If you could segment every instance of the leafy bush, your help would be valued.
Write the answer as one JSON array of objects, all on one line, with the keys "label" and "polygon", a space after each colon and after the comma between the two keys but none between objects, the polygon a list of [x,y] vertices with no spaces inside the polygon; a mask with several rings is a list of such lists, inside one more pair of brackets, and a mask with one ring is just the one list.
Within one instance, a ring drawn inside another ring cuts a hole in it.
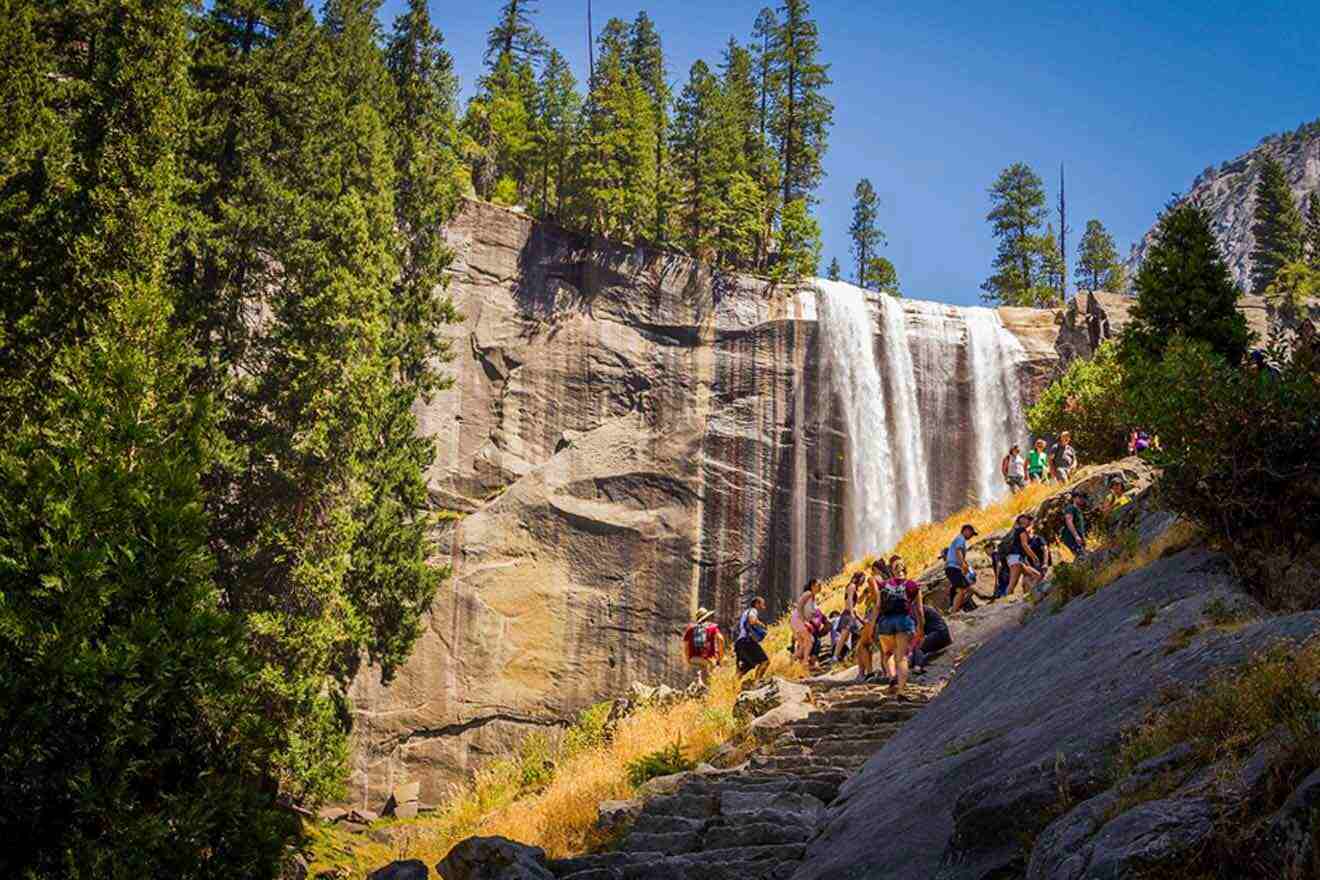
[{"label": "leafy bush", "polygon": [[694,763],[683,756],[680,744],[676,742],[664,748],[647,754],[628,763],[627,768],[628,781],[635,787],[639,786],[651,779],[693,769]]},{"label": "leafy bush", "polygon": [[574,723],[565,732],[561,747],[562,756],[568,757],[589,749],[604,745],[608,739],[606,724],[612,705],[611,701],[601,701],[580,711]]},{"label": "leafy bush", "polygon": [[1100,346],[1092,359],[1076,359],[1061,377],[1048,387],[1039,400],[1027,413],[1027,423],[1032,435],[1044,437],[1055,437],[1064,430],[1071,431],[1073,443],[1083,461],[1106,461],[1118,458],[1125,453],[1128,433],[1134,426],[1129,418],[1124,392],[1124,372],[1117,356],[1118,349],[1114,342],[1107,341]]},{"label": "leafy bush", "polygon": [[[1175,338],[1160,361],[1145,360],[1136,367],[1128,392],[1135,417],[1161,436],[1162,447],[1152,458],[1163,470],[1160,487],[1165,503],[1221,540],[1267,594],[1270,586],[1257,578],[1262,560],[1295,559],[1315,541],[1314,523],[1320,520],[1320,421],[1320,376],[1298,364],[1285,363],[1278,374],[1231,366],[1204,343]],[[1275,596],[1265,597],[1277,605],[1307,608],[1318,596]]]}]

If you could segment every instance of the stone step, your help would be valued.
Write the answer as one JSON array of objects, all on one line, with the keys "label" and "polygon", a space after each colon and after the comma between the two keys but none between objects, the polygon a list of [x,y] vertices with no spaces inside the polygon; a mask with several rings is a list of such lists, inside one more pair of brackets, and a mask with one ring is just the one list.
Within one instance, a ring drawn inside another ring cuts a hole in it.
[{"label": "stone step", "polygon": [[662,852],[672,855],[691,853],[702,849],[702,831],[684,831],[665,833],[650,833],[631,831],[620,844],[621,851],[652,852]]},{"label": "stone step", "polygon": [[738,777],[716,782],[689,782],[679,792],[703,795],[718,795],[729,791],[750,793],[776,791],[810,794],[825,802],[832,800],[837,794],[838,787],[847,776],[846,772],[803,776],[799,776],[789,773],[768,774],[758,773],[748,774],[747,778]]},{"label": "stone step", "polygon": [[891,707],[878,708],[858,707],[836,707],[816,710],[810,713],[803,723],[809,725],[831,725],[859,724],[873,726],[884,724],[901,724],[915,716],[916,711],[908,707]]},{"label": "stone step", "polygon": [[840,724],[818,723],[804,723],[791,726],[787,735],[800,742],[810,742],[824,737],[847,738],[863,738],[883,736],[888,737],[898,732],[903,727],[902,723],[892,722],[873,724],[846,723]]},{"label": "stone step", "polygon": [[[795,869],[805,853],[805,844],[785,844],[754,847],[745,847],[711,850],[699,853],[665,858],[655,862],[627,864],[619,870],[618,880],[749,880],[769,880],[790,875],[792,871],[785,868],[786,863]],[[572,880],[588,880],[588,878],[572,878]]]},{"label": "stone step", "polygon": [[643,809],[643,815],[671,815],[694,819],[707,819],[717,814],[719,801],[716,795],[708,793],[692,794],[678,793],[676,794],[652,798],[647,801]]},{"label": "stone step", "polygon": [[868,757],[873,754],[886,744],[892,737],[886,736],[874,738],[859,738],[855,739],[841,738],[827,738],[817,741],[812,747],[812,752],[816,757],[859,756]]},{"label": "stone step", "polygon": [[757,822],[718,820],[706,829],[702,837],[702,850],[711,850],[766,845],[805,843],[815,835],[815,825],[769,822]]},{"label": "stone step", "polygon": [[704,831],[709,820],[689,818],[675,815],[662,815],[643,812],[635,821],[630,829],[630,833],[667,834],[682,832],[700,832]]},{"label": "stone step", "polygon": [[782,756],[768,755],[766,756],[752,756],[751,765],[756,770],[770,769],[811,773],[824,769],[841,769],[853,770],[865,763],[865,756]]},{"label": "stone step", "polygon": [[[610,852],[600,854],[579,856],[561,859],[549,860],[547,866],[553,875],[560,878],[572,876],[588,880],[584,875],[588,872],[603,871],[608,872],[629,863],[654,861],[666,858],[663,852]],[[609,873],[605,876],[615,876]]]}]

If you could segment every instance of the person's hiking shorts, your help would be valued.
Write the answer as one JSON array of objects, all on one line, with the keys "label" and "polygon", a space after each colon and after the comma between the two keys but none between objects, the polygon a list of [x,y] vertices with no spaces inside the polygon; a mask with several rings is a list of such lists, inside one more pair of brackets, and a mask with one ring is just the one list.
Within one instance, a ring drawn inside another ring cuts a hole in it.
[{"label": "person's hiking shorts", "polygon": [[740,674],[744,674],[769,661],[768,657],[761,644],[750,636],[746,636],[737,640],[734,644],[734,649],[737,662],[737,669]]},{"label": "person's hiking shorts", "polygon": [[905,614],[897,615],[884,615],[877,622],[877,633],[881,635],[914,634],[916,630],[915,623],[911,617]]},{"label": "person's hiking shorts", "polygon": [[1072,468],[1063,467],[1059,467],[1055,469],[1059,481],[1065,483],[1070,479]]},{"label": "person's hiking shorts", "polygon": [[1043,482],[1045,478],[1044,471],[1031,471],[1028,475],[1029,482]]},{"label": "person's hiking shorts", "polygon": [[1024,488],[1024,478],[1017,476],[1010,476],[1006,478],[1007,484],[1011,489],[1020,490]]},{"label": "person's hiking shorts", "polygon": [[700,671],[704,671],[708,673],[713,672],[715,663],[713,658],[701,657],[689,657],[688,662],[689,666]]},{"label": "person's hiking shorts", "polygon": [[971,587],[962,569],[958,567],[946,567],[945,575],[954,591]]}]

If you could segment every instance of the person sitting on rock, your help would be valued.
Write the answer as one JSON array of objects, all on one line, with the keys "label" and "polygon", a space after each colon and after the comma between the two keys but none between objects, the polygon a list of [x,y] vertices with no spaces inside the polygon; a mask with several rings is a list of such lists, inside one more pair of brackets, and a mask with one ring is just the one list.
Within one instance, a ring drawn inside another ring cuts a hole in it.
[{"label": "person sitting on rock", "polygon": [[695,621],[685,629],[683,637],[685,660],[692,667],[696,669],[697,681],[704,686],[707,682],[707,677],[713,672],[714,668],[722,664],[725,648],[725,639],[718,625],[710,620],[715,613],[703,607],[698,609]]},{"label": "person sitting on rock", "polygon": [[1021,453],[1019,445],[1013,444],[1001,462],[1001,473],[1011,491],[1015,493],[1023,489],[1025,485],[1026,475],[1026,461]]},{"label": "person sitting on rock", "polygon": [[1027,456],[1027,474],[1029,481],[1035,483],[1044,482],[1048,465],[1048,456],[1044,438],[1036,440],[1032,449]]},{"label": "person sitting on rock", "polygon": [[1050,465],[1054,478],[1063,483],[1067,483],[1077,464],[1077,456],[1075,450],[1071,444],[1071,434],[1068,430],[1060,433],[1059,440],[1051,450],[1050,459]]},{"label": "person sitting on rock", "polygon": [[1131,502],[1131,498],[1127,495],[1123,481],[1118,477],[1112,477],[1108,484],[1108,491],[1104,500],[1101,504],[1100,511],[1103,516],[1112,523],[1117,517],[1122,508]]},{"label": "person sitting on rock", "polygon": [[893,695],[899,694],[906,685],[909,674],[908,658],[910,641],[916,632],[920,621],[924,620],[920,589],[918,585],[906,578],[905,566],[900,562],[898,572],[879,589],[879,602],[872,611],[886,670],[893,669],[889,693]]},{"label": "person sitting on rock", "polygon": [[768,669],[769,659],[761,644],[768,630],[760,621],[760,616],[765,610],[765,600],[759,596],[754,598],[740,617],[735,633],[734,650],[738,674],[743,677],[752,672],[750,682],[755,683],[760,681]]},{"label": "person sitting on rock", "polygon": [[1086,557],[1087,523],[1085,512],[1089,499],[1085,492],[1075,489],[1070,496],[1070,503],[1063,508],[1063,527],[1060,532],[1060,540],[1073,554],[1076,561]]},{"label": "person sitting on rock", "polygon": [[914,642],[910,664],[913,674],[923,674],[928,663],[952,644],[951,632],[941,614],[932,606],[923,606],[923,628]]},{"label": "person sitting on rock", "polygon": [[950,613],[958,613],[970,599],[971,581],[970,576],[971,568],[967,559],[968,541],[979,534],[972,524],[968,523],[962,526],[958,534],[950,544],[945,554],[945,573],[950,585]]},{"label": "person sitting on rock", "polygon": [[795,603],[790,619],[790,626],[794,640],[794,659],[810,672],[812,665],[811,651],[814,641],[811,625],[817,611],[816,598],[820,588],[819,580],[812,578],[804,588]]}]

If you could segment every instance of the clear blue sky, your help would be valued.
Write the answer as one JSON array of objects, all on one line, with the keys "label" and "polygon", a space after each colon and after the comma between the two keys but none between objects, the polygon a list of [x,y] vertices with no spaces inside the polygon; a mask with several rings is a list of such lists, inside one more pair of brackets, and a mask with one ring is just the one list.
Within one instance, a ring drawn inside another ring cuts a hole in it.
[{"label": "clear blue sky", "polygon": [[[905,295],[964,304],[977,302],[995,248],[986,223],[987,189],[1001,167],[1024,160],[1046,179],[1052,206],[1060,161],[1066,163],[1071,265],[1076,242],[1088,218],[1099,217],[1114,235],[1121,253],[1148,228],[1172,193],[1185,190],[1200,171],[1253,147],[1262,137],[1320,116],[1320,6],[1299,2],[892,3],[818,0],[812,5],[830,71],[835,115],[816,212],[825,233],[821,272],[835,255],[850,273],[847,233],[852,189],[859,177],[869,177],[883,198],[882,221],[889,240],[886,253],[896,265]],[[611,15],[631,20],[644,7],[661,32],[673,82],[681,83],[697,57],[713,64],[730,34],[745,42],[763,0],[736,2],[709,0],[593,0],[593,19],[597,30]],[[466,96],[479,72],[485,37],[501,2],[432,1],[432,15],[454,57]],[[586,80],[586,0],[542,0],[536,22],[551,43],[569,58],[580,80]],[[382,17],[389,22],[403,3],[387,0]]]}]

